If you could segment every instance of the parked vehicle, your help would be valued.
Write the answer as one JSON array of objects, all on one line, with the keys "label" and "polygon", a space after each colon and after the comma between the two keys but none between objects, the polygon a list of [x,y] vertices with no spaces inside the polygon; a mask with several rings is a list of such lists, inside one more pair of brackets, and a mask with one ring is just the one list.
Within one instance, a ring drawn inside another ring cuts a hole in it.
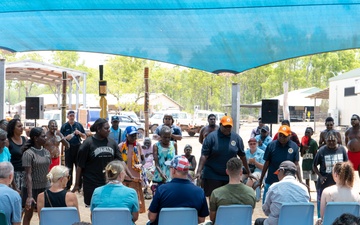
[{"label": "parked vehicle", "polygon": [[135,122],[140,123],[140,121],[136,113],[132,111],[122,111],[121,110],[120,115],[130,116]]},{"label": "parked vehicle", "polygon": [[219,124],[222,117],[225,116],[225,113],[222,112],[218,112],[206,110],[198,110],[194,112],[194,124],[198,125],[202,125],[204,126],[208,125],[208,120],[207,122],[208,115],[213,114],[215,115],[216,119],[216,124]]},{"label": "parked vehicle", "polygon": [[[139,133],[138,138],[141,139],[144,137],[145,129],[145,125],[144,123],[136,122],[132,117],[125,115],[117,115],[119,118],[119,128],[123,131],[125,131],[126,127],[131,126],[135,126],[138,130]],[[109,122],[109,124],[111,124],[111,118]],[[114,115],[109,115],[110,118]]]},{"label": "parked vehicle", "polygon": [[[42,119],[37,119],[36,122],[36,127],[42,127],[47,128],[48,126],[48,122],[51,120],[56,120],[58,127],[61,127],[61,110],[51,110],[47,111],[44,111],[44,118]],[[28,119],[24,121],[24,126],[25,130],[29,130],[34,127],[35,127],[35,120],[31,119],[31,120]]]},{"label": "parked vehicle", "polygon": [[165,114],[170,114],[173,116],[174,120],[174,124],[175,124],[180,127],[182,131],[186,131],[189,135],[189,136],[193,136],[200,131],[203,126],[201,125],[197,125],[193,123],[193,120],[189,114],[185,112],[174,110],[170,110],[172,111],[163,111],[155,112],[151,118],[150,119],[150,126],[149,126],[151,133],[154,133],[156,129],[159,125],[163,124],[163,118]]}]

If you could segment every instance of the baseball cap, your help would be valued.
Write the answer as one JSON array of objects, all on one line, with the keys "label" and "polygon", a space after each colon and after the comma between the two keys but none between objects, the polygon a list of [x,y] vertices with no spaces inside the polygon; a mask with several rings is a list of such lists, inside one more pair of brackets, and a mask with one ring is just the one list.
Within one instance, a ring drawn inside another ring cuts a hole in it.
[{"label": "baseball cap", "polygon": [[72,110],[71,110],[69,111],[68,111],[67,115],[74,114],[76,113]]},{"label": "baseball cap", "polygon": [[248,143],[252,142],[256,142],[258,141],[254,138],[250,138],[248,142]]},{"label": "baseball cap", "polygon": [[285,135],[286,136],[287,136],[291,135],[291,131],[290,127],[286,125],[282,125],[282,127],[281,125],[278,131],[278,133],[281,133]]},{"label": "baseball cap", "polygon": [[116,116],[112,116],[111,118],[111,121],[120,121],[118,116],[114,115]]},{"label": "baseball cap", "polygon": [[280,170],[289,170],[296,171],[297,169],[296,165],[291,161],[287,160],[288,161],[284,161],[280,164],[279,168],[273,173],[277,175],[278,174]]},{"label": "baseball cap", "polygon": [[133,134],[138,133],[137,128],[134,126],[129,126],[127,127],[126,128],[126,134],[130,134],[129,135]]},{"label": "baseball cap", "polygon": [[166,165],[179,171],[188,171],[190,167],[190,164],[186,157],[184,156],[177,155],[170,161],[166,161],[165,164]]},{"label": "baseball cap", "polygon": [[233,126],[233,121],[231,117],[229,116],[224,116],[223,118],[222,116],[220,123],[223,125],[221,126],[226,126],[228,125]]},{"label": "baseball cap", "polygon": [[262,127],[261,130],[266,130],[264,131],[269,132],[269,127],[265,125],[265,126]]}]

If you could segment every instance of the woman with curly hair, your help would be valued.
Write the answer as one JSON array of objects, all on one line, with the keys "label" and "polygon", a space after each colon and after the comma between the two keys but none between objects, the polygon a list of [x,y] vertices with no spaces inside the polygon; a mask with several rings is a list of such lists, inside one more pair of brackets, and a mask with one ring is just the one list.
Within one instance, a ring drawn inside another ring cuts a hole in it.
[{"label": "woman with curly hair", "polygon": [[21,148],[23,147],[27,140],[26,136],[22,136],[23,132],[23,125],[20,120],[21,119],[13,119],[9,121],[7,128],[7,132],[8,132],[7,136],[9,144],[9,149],[11,156],[11,162],[14,167],[14,177],[13,182],[17,186],[13,188],[16,190],[21,190],[23,189],[25,180],[24,179],[25,175],[25,171],[23,166],[22,165],[22,152]]},{"label": "woman with curly hair", "polygon": [[[113,139],[108,137],[110,132],[110,127],[107,120],[99,117],[90,128],[90,131],[96,133],[92,136],[87,138],[82,144],[79,149],[78,156],[78,162],[76,174],[76,181],[72,192],[78,191],[81,177],[82,175],[83,183],[84,202],[86,206],[90,205],[92,196],[95,189],[106,184],[105,177],[103,171],[108,163],[116,159],[123,161],[122,157],[117,144]],[[124,162],[124,167],[128,170]],[[130,175],[131,179],[134,177]]]},{"label": "woman with curly hair", "polygon": [[23,207],[25,207],[25,212],[23,220],[23,225],[29,225],[32,217],[34,208],[36,208],[36,202],[35,200],[40,193],[45,191],[49,184],[47,177],[48,171],[51,161],[50,152],[42,147],[46,141],[46,135],[42,128],[36,127],[31,129],[30,134],[30,138],[23,147],[22,164],[24,168],[26,173],[25,180],[25,186],[22,190]]},{"label": "woman with curly hair", "polygon": [[360,202],[360,197],[356,190],[353,189],[354,179],[354,170],[352,164],[349,162],[339,162],[334,165],[332,173],[333,178],[336,184],[325,188],[322,194],[321,199],[321,203],[320,210],[321,218],[323,218],[325,212],[326,204],[329,202]]}]

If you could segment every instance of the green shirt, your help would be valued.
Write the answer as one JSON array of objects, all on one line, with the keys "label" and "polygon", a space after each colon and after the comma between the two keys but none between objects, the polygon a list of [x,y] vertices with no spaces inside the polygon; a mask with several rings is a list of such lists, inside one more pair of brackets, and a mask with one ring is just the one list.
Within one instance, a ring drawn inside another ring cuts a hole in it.
[{"label": "green shirt", "polygon": [[309,145],[309,149],[305,151],[303,155],[302,154],[303,159],[302,164],[302,170],[305,171],[312,171],[312,168],[313,160],[315,157],[318,147],[318,146],[317,142],[313,139],[311,139]]},{"label": "green shirt", "polygon": [[253,209],[254,208],[255,208],[256,201],[255,196],[255,191],[250,187],[244,184],[240,183],[241,184],[228,184],[224,186],[218,188],[213,191],[210,198],[210,211],[217,211],[218,207],[222,205],[230,205],[234,204],[247,205],[251,205]]}]

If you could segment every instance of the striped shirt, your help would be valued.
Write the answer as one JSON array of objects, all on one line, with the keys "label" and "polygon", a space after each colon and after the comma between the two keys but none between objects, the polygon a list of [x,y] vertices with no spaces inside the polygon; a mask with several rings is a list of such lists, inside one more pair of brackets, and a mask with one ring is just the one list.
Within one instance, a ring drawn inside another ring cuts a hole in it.
[{"label": "striped shirt", "polygon": [[[48,187],[48,183],[47,176],[49,169],[49,168],[51,161],[50,152],[43,148],[41,149],[37,149],[33,147],[30,148],[23,153],[22,159],[22,163],[23,167],[31,167],[32,185],[32,189],[39,189]],[[26,186],[26,181],[25,184]]]}]

